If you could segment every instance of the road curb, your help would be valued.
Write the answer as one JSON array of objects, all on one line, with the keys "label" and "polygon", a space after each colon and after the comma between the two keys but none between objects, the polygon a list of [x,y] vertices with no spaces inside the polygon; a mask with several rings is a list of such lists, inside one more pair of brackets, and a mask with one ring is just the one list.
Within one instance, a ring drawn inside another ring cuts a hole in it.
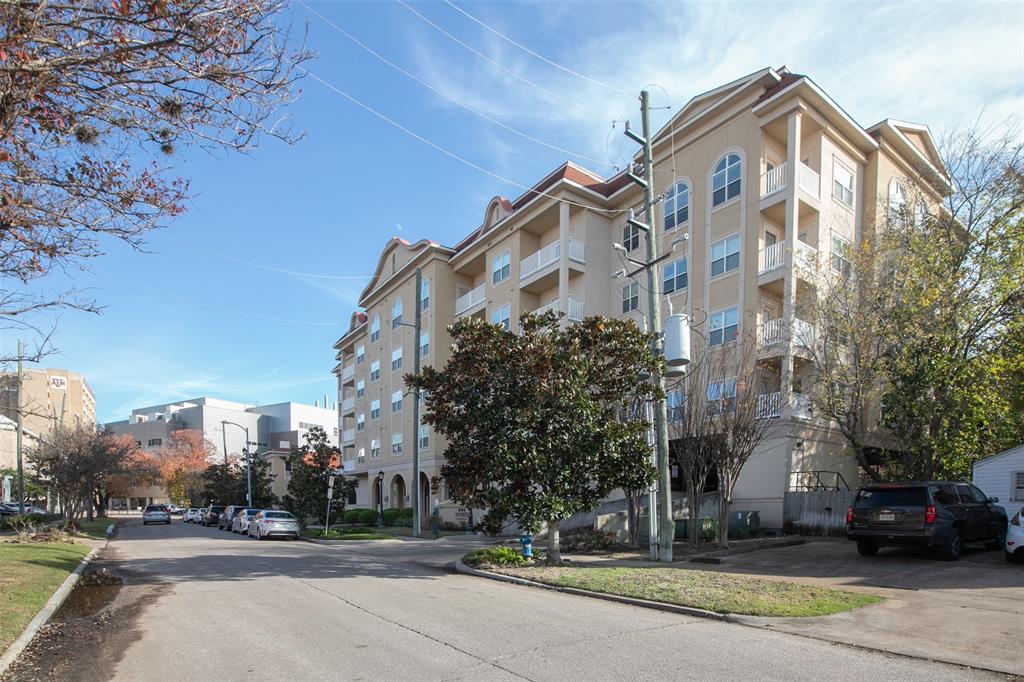
[{"label": "road curb", "polygon": [[376,543],[401,541],[397,538],[393,538],[369,540],[325,540],[305,537],[300,535],[299,540],[315,544],[332,546],[345,545],[361,542],[371,542]]},{"label": "road curb", "polygon": [[34,638],[39,631],[63,604],[80,580],[85,568],[109,545],[110,534],[108,529],[108,538],[103,546],[92,550],[67,577],[60,586],[26,627],[19,637],[10,645],[0,659],[0,677],[2,677]]}]

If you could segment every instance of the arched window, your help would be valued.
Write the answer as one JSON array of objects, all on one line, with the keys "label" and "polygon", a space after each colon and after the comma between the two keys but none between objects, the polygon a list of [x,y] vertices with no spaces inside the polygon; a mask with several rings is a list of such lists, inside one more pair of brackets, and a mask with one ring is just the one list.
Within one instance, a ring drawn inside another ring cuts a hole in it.
[{"label": "arched window", "polygon": [[395,299],[392,307],[391,316],[391,325],[394,330],[402,323],[403,311],[403,303],[401,297]]},{"label": "arched window", "polygon": [[716,166],[712,178],[712,207],[718,206],[740,195],[741,189],[742,163],[738,154],[731,153],[721,159]]},{"label": "arched window", "polygon": [[925,225],[930,215],[927,206],[924,201],[917,201],[915,208],[915,223],[918,227]]},{"label": "arched window", "polygon": [[901,181],[895,178],[890,182],[888,204],[890,221],[895,223],[904,221],[907,205],[907,196],[906,191]]},{"label": "arched window", "polygon": [[370,329],[371,341],[375,341],[379,340],[380,334],[380,320],[379,315],[375,314],[371,322]]},{"label": "arched window", "polygon": [[664,229],[669,230],[688,221],[689,213],[689,188],[686,182],[680,181],[673,185],[668,191],[665,196],[664,211]]}]

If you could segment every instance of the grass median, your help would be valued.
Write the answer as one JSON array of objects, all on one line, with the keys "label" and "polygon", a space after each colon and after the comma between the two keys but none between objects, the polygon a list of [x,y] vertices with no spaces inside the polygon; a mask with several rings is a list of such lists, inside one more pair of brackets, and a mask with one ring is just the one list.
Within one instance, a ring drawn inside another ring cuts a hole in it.
[{"label": "grass median", "polygon": [[543,567],[493,568],[489,570],[550,585],[580,589],[702,609],[719,613],[779,617],[803,617],[829,615],[881,602],[883,598],[875,595],[709,571],[666,568],[589,567]]},{"label": "grass median", "polygon": [[369,528],[347,528],[343,529],[332,529],[326,532],[320,529],[310,530],[303,531],[302,536],[313,539],[334,540],[388,540],[393,539],[392,535],[377,532]]},{"label": "grass median", "polygon": [[90,551],[89,547],[83,544],[53,543],[26,543],[0,542],[0,610],[0,654],[14,641],[67,577]]}]

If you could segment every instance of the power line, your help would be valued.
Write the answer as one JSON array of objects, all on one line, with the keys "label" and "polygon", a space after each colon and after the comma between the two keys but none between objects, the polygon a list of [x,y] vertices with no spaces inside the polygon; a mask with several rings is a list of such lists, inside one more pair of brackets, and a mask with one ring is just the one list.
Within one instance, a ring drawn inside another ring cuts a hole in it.
[{"label": "power line", "polygon": [[632,97],[637,96],[620,88],[597,80],[575,71],[549,59],[505,35],[464,10],[449,0],[444,0],[445,3],[477,24],[523,51],[558,69],[592,84],[607,88],[619,93]]},{"label": "power line", "polygon": [[614,167],[613,165],[595,158],[586,156],[544,141],[492,117],[476,108],[448,95],[436,87],[388,59],[348,32],[331,20],[311,7],[303,0],[296,0],[298,4],[323,21],[338,32],[385,64],[443,98],[489,122],[530,141],[567,155],[605,166]]},{"label": "power line", "polygon": [[447,31],[413,8],[403,0],[396,0],[403,6],[433,28],[489,63],[519,80],[533,87],[554,99],[568,105],[579,109],[599,118],[603,118],[602,114],[565,98],[543,87],[508,68],[472,47]]},{"label": "power line", "polygon": [[628,209],[609,209],[573,201],[544,192],[535,189],[500,175],[465,158],[420,135],[366,104],[302,66],[297,66],[298,69],[351,102],[426,145],[459,162],[482,173],[508,184],[519,188],[534,196],[542,196],[574,206],[604,214],[625,213]]}]

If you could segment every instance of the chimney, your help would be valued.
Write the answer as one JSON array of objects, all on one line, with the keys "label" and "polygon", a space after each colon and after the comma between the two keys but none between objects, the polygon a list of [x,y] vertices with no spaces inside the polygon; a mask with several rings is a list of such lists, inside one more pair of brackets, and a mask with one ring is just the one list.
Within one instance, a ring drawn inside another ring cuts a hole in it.
[{"label": "chimney", "polygon": [[324,395],[324,400],[323,404],[325,409],[329,407],[328,400],[328,395],[326,392]]},{"label": "chimney", "polygon": [[314,406],[317,407],[319,407],[319,403],[318,400],[315,400],[314,402]]}]

